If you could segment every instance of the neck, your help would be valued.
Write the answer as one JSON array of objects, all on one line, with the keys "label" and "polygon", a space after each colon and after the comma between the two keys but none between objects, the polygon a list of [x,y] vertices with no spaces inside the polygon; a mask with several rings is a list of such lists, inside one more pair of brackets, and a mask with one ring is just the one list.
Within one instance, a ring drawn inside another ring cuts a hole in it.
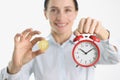
[{"label": "neck", "polygon": [[60,34],[53,32],[52,33],[52,34],[56,42],[62,45],[63,43],[69,39],[72,33],[73,32],[71,32],[64,34]]}]

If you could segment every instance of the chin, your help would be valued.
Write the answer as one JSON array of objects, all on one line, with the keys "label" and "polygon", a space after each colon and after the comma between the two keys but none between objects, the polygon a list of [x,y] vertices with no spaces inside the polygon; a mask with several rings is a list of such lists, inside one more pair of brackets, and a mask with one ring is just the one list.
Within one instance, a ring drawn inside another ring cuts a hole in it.
[{"label": "chin", "polygon": [[62,31],[57,31],[57,33],[62,34],[67,34],[71,33],[67,31],[69,30],[66,30]]}]

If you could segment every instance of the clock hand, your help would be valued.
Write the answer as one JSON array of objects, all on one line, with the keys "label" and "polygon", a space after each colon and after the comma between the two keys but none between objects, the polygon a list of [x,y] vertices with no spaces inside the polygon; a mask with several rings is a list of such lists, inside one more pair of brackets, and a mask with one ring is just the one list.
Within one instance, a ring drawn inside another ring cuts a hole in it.
[{"label": "clock hand", "polygon": [[91,49],[85,53],[88,53],[94,49],[93,47],[92,49]]},{"label": "clock hand", "polygon": [[85,54],[87,54],[85,51],[80,48],[79,50],[80,50]]}]

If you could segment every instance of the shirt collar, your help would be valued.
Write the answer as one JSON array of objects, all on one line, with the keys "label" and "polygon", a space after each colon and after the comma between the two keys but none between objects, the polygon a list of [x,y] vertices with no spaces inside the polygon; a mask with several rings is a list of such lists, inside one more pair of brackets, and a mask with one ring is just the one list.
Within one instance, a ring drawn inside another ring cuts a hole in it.
[{"label": "shirt collar", "polygon": [[[53,36],[51,35],[53,34],[49,34],[48,36],[48,40],[55,44],[57,44]],[[74,44],[73,40],[75,37],[75,35],[73,33],[70,38],[65,42],[63,44],[67,42],[71,42],[69,43]]]}]

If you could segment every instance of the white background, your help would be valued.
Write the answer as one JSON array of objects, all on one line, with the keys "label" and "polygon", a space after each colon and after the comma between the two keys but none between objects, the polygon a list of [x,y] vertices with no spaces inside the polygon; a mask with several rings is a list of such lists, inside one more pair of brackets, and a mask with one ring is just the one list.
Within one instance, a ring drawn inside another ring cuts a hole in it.
[{"label": "white background", "polygon": [[[8,62],[11,60],[14,44],[14,35],[24,30],[24,29],[32,27],[33,29],[37,29],[41,31],[42,33],[41,37],[42,36],[45,36],[49,34],[50,30],[50,27],[47,20],[45,19],[43,11],[43,6],[44,0],[0,0],[0,69],[1,69],[7,66]],[[74,28],[76,28],[80,19],[83,17],[90,17],[95,18],[103,23],[104,27],[111,31],[111,35],[112,33],[114,40],[115,38],[120,39],[120,35],[117,33],[120,33],[118,28],[120,27],[120,0],[79,0],[79,12],[78,17],[75,22]],[[120,75],[119,77],[120,71],[120,63],[116,65],[103,65],[97,66],[95,74],[95,80],[120,80]],[[33,77],[31,77],[31,80],[33,80]]]}]

